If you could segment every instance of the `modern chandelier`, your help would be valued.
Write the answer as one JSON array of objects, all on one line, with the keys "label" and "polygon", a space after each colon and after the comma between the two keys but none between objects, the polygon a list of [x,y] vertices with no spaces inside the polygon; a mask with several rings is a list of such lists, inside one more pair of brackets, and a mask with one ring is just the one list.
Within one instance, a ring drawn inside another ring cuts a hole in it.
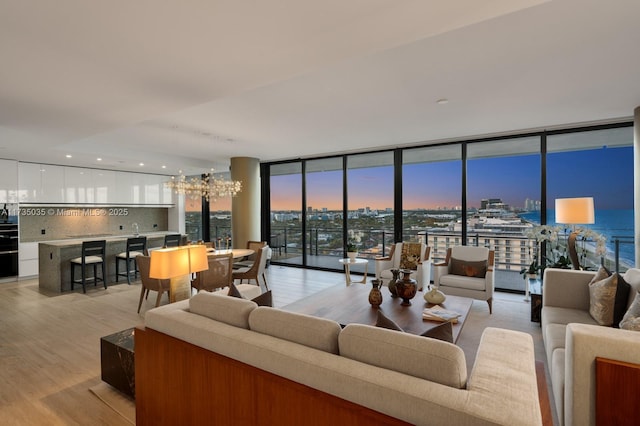
[{"label": "modern chandelier", "polygon": [[196,177],[188,178],[180,171],[179,177],[172,176],[172,180],[165,183],[165,186],[173,190],[176,194],[185,195],[193,199],[203,198],[207,201],[211,200],[215,201],[219,198],[230,196],[235,196],[242,188],[242,181],[227,180],[222,178],[216,177],[209,173],[204,175],[200,178]]}]

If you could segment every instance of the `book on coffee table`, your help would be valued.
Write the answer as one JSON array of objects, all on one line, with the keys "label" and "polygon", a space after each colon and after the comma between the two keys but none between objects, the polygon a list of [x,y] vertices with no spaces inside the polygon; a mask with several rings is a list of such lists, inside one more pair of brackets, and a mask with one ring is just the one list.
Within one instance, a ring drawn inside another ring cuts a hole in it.
[{"label": "book on coffee table", "polygon": [[458,318],[462,315],[457,312],[445,309],[438,305],[436,305],[430,308],[425,308],[423,311],[423,319],[428,320],[443,322],[447,322],[458,323]]}]

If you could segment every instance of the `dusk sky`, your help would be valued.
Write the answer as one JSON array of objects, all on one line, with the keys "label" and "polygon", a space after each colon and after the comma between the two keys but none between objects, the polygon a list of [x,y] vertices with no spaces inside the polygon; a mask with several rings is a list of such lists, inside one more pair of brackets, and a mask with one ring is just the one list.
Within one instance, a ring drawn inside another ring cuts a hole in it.
[{"label": "dusk sky", "polygon": [[[548,205],[553,208],[554,198],[594,196],[596,209],[633,209],[633,152],[631,147],[624,147],[556,153],[550,153],[547,157],[547,185]],[[520,156],[468,160],[468,206],[479,207],[481,198],[501,198],[505,203],[522,208],[526,198],[540,200],[540,155]],[[404,208],[409,209],[461,206],[461,161],[450,161],[407,165],[403,169]],[[348,170],[349,193],[349,209],[365,208],[382,209],[393,206],[393,171],[391,166]],[[307,175],[307,205],[317,209],[325,207],[330,210],[342,210],[342,171],[311,173]],[[271,181],[271,210],[301,210],[301,175],[272,176]]]}]

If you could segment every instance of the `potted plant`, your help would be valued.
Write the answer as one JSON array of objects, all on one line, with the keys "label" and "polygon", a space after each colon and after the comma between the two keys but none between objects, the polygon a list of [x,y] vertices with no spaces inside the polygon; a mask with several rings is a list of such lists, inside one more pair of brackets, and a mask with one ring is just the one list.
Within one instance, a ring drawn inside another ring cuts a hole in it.
[{"label": "potted plant", "polygon": [[534,258],[534,259],[528,266],[521,269],[520,273],[523,277],[523,279],[532,278],[537,278],[538,274],[542,269],[542,266],[538,264],[537,259]]},{"label": "potted plant", "polygon": [[347,255],[351,262],[353,262],[357,256],[358,252],[357,246],[354,242],[350,241],[346,243]]}]

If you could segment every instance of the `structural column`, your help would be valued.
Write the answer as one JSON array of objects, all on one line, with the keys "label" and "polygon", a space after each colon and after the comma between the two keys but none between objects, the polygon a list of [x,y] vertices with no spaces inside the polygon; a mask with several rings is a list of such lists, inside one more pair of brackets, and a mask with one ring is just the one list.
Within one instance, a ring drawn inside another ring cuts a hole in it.
[{"label": "structural column", "polygon": [[230,171],[232,180],[238,180],[242,182],[242,189],[236,196],[232,198],[232,239],[234,248],[245,248],[248,241],[259,241],[261,237],[260,226],[260,204],[261,200],[260,191],[260,164],[258,159],[247,157],[235,157],[231,159]]},{"label": "structural column", "polygon": [[634,143],[633,147],[634,157],[634,227],[635,243],[634,241],[635,249],[635,267],[640,267],[640,106],[635,108],[634,113]]}]

